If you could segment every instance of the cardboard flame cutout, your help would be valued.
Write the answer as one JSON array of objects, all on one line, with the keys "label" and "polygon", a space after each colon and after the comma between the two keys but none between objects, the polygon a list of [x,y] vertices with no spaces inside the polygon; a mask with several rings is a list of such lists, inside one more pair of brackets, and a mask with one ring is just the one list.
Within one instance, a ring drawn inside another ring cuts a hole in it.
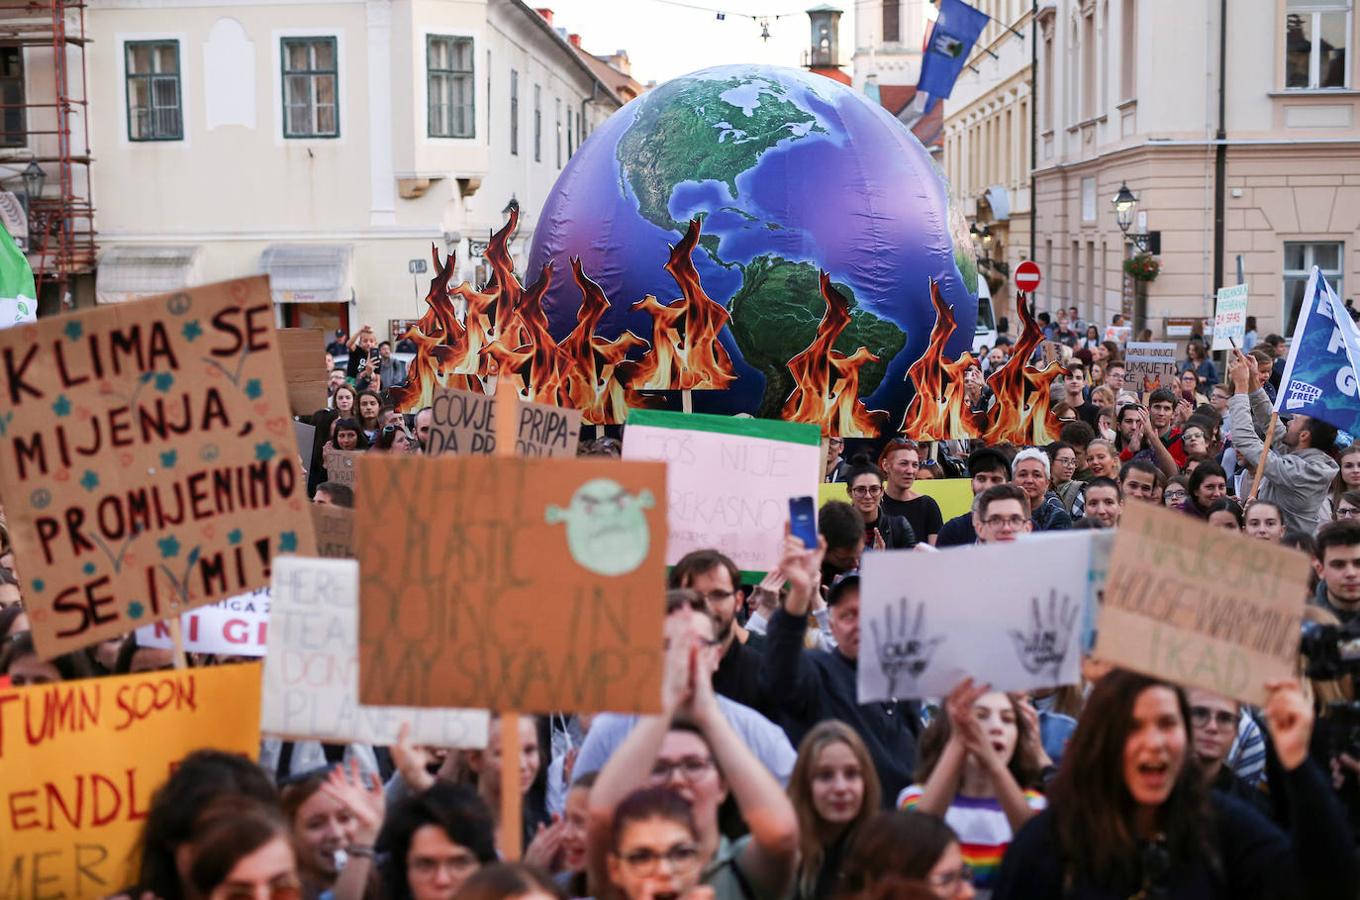
[{"label": "cardboard flame cutout", "polygon": [[[594,333],[611,305],[601,288],[584,272],[579,258],[571,261],[573,278],[583,297],[575,327],[560,343],[553,338],[541,303],[554,277],[551,265],[544,266],[537,280],[526,289],[517,279],[508,247],[518,226],[519,208],[513,205],[508,223],[492,236],[484,256],[493,272],[483,292],[466,283],[451,287],[455,259],[452,254],[441,263],[438,250],[431,247],[436,271],[425,299],[429,309],[405,336],[417,345],[405,385],[391,390],[393,401],[402,412],[413,412],[431,404],[436,388],[448,387],[488,394],[486,379],[493,374],[511,379],[522,399],[582,410],[584,421],[594,424],[620,424],[626,419],[627,409],[658,405],[638,390],[723,389],[737,379],[731,358],[718,340],[729,319],[728,311],[706,295],[691,257],[701,231],[700,220],[692,220],[684,238],[673,247],[666,268],[680,287],[681,297],[665,305],[650,295],[632,305],[650,314],[653,324],[651,343],[628,330],[612,341]],[[629,353],[643,349],[640,359],[629,360]],[[461,300],[465,312],[460,317],[455,299]]]},{"label": "cardboard flame cutout", "polygon": [[851,321],[848,300],[832,286],[828,272],[820,271],[820,291],[828,306],[808,347],[787,363],[796,384],[782,410],[783,418],[789,421],[820,425],[823,436],[860,437],[877,437],[888,420],[887,411],[869,411],[858,395],[859,371],[866,363],[879,361],[878,357],[862,346],[849,356],[834,349],[833,345]]},{"label": "cardboard flame cutout", "polygon": [[1020,445],[1042,445],[1057,440],[1061,425],[1051,408],[1051,384],[1067,370],[1055,362],[1042,369],[1025,363],[1044,338],[1041,330],[1033,316],[1025,293],[1017,293],[1017,307],[1023,330],[1008,361],[986,380],[995,397],[984,414],[973,415],[964,391],[964,373],[976,362],[968,352],[952,362],[944,358],[944,347],[957,326],[951,308],[945,305],[933,280],[930,292],[937,316],[926,351],[907,371],[917,390],[907,410],[900,430],[907,436],[921,441],[980,437],[989,444],[1008,442]]}]

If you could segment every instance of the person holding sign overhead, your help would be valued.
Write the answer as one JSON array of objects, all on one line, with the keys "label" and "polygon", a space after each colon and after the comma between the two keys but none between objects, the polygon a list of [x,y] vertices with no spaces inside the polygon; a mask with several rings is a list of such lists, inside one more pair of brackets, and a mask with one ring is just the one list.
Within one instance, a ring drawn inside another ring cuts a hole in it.
[{"label": "person holding sign overhead", "polygon": [[1353,900],[1360,871],[1343,814],[1320,769],[1307,758],[1314,712],[1295,681],[1271,682],[1265,716],[1284,775],[1271,789],[1286,794],[1293,815],[1288,835],[1250,807],[1230,797],[1209,792],[1202,775],[1190,759],[1191,710],[1182,688],[1161,680],[1117,670],[1098,681],[1065,754],[1061,770],[1049,788],[1049,807],[1021,829],[1008,849],[993,894],[994,900],[1160,897],[1166,900],[1331,898]]}]

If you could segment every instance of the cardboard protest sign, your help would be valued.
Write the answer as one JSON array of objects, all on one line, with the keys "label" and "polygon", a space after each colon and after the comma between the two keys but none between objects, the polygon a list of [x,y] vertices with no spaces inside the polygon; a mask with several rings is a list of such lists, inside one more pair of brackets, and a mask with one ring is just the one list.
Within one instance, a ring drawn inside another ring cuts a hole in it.
[{"label": "cardboard protest sign", "polygon": [[273,620],[264,667],[261,727],[266,734],[298,739],[314,739],[336,743],[393,744],[402,722],[411,723],[413,743],[444,747],[485,747],[490,719],[485,710],[457,709],[422,709],[359,704],[358,609],[359,567],[355,561],[281,556],[273,567],[274,599]]},{"label": "cardboard protest sign", "polygon": [[306,473],[310,464],[316,436],[316,426],[295,421],[293,425],[295,438],[298,448],[300,464],[304,473]]},{"label": "cardboard protest sign", "polygon": [[631,410],[624,434],[623,460],[657,460],[667,463],[669,539],[664,560],[669,566],[694,549],[719,547],[736,562],[744,577],[756,580],[779,563],[790,497],[817,496],[823,469],[820,429],[813,425],[777,421],[648,410]]},{"label": "cardboard protest sign", "polygon": [[1350,318],[1339,298],[1315,266],[1306,287],[1274,407],[1275,412],[1291,415],[1305,415],[1322,420],[1352,434],[1360,433],[1360,403],[1356,402],[1360,355],[1360,329]]},{"label": "cardboard protest sign", "polygon": [[[495,452],[495,405],[493,396],[454,389],[440,388],[435,391],[431,406],[432,419],[427,451],[430,455],[453,454],[491,454]],[[575,457],[582,417],[578,410],[519,400],[516,448],[516,455]]]},{"label": "cardboard protest sign", "polygon": [[61,654],[203,604],[267,585],[269,560],[277,552],[313,552],[313,534],[286,396],[267,281],[260,276],[39,321],[0,332],[0,494],[4,499],[36,644],[45,657]]},{"label": "cardboard protest sign", "polygon": [[[257,657],[264,656],[270,612],[270,590],[266,588],[213,603],[181,615],[181,631],[184,650],[192,652]],[[168,649],[174,646],[167,622],[160,622],[136,630],[138,645]]]},{"label": "cardboard protest sign", "polygon": [[1175,384],[1178,371],[1176,344],[1169,342],[1129,342],[1125,356],[1126,384],[1145,392],[1154,390],[1161,386],[1170,386]]},{"label": "cardboard protest sign", "polygon": [[1293,677],[1297,670],[1300,624],[1308,588],[1309,559],[1301,552],[1207,525],[1193,517],[1140,502],[1126,504],[1112,553],[1099,622],[1095,655],[1101,660],[1255,704],[1265,702],[1264,681]]},{"label": "cardboard protest sign", "polygon": [[355,465],[357,460],[364,455],[363,451],[347,451],[328,446],[323,449],[323,464],[326,471],[326,481],[332,482],[353,487],[356,480],[356,474]]},{"label": "cardboard protest sign", "polygon": [[317,555],[324,558],[348,558],[353,556],[354,513],[352,509],[330,505],[313,503],[311,509],[316,536]]},{"label": "cardboard protest sign", "polygon": [[247,664],[72,681],[29,687],[0,689],[0,798],[4,811],[4,837],[0,841],[0,895],[13,898],[110,896],[134,882],[136,858],[132,854],[154,793],[189,753],[209,747],[254,758],[259,749],[259,663]]},{"label": "cardboard protest sign", "polygon": [[325,366],[325,341],[324,330],[320,328],[281,328],[277,331],[289,403],[293,412],[300,415],[307,415],[327,407],[329,374]]},{"label": "cardboard protest sign", "polygon": [[[971,479],[954,478],[950,479],[932,479],[916,481],[912,487],[915,492],[933,497],[939,506],[944,521],[969,512],[971,509],[973,498]],[[820,484],[818,488],[818,507],[831,500],[850,502],[848,491],[849,485],[843,482]]]},{"label": "cardboard protest sign", "polygon": [[1249,290],[1246,284],[1218,288],[1211,350],[1216,351],[1242,348],[1245,335]]},{"label": "cardboard protest sign", "polygon": [[[664,611],[667,473],[663,465],[596,459],[551,460],[473,456],[405,457],[371,454],[358,464],[364,488],[357,496],[355,543],[361,571],[360,643],[360,700],[367,704],[475,707],[531,712],[558,710],[644,712],[659,709],[662,623]],[[390,516],[391,505],[407,503],[420,497],[421,516]]]},{"label": "cardboard protest sign", "polygon": [[1048,542],[1014,543],[952,548],[946,552],[876,551],[865,554],[861,565],[860,642],[858,677],[858,702],[945,695],[967,676],[1000,690],[1019,691],[1079,683],[1081,624],[1087,589],[1087,571],[1071,564],[1070,547]]},{"label": "cardboard protest sign", "polygon": [[1129,325],[1107,325],[1104,331],[1103,340],[1108,341],[1113,341],[1121,346],[1125,345],[1131,341],[1133,333],[1133,328]]}]

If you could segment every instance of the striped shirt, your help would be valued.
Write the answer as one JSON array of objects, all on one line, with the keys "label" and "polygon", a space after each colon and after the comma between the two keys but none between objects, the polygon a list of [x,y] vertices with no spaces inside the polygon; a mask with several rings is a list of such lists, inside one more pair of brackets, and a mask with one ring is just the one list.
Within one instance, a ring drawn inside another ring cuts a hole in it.
[{"label": "striped shirt", "polygon": [[[945,821],[959,837],[963,859],[975,871],[974,885],[980,889],[989,889],[995,881],[1006,848],[1012,840],[1013,834],[1009,821],[998,800],[994,798],[976,798],[956,795],[945,815]],[[897,804],[899,809],[908,810],[917,806],[923,794],[923,785],[912,784],[900,793]],[[1024,793],[1030,808],[1040,812],[1046,808],[1046,800],[1041,794],[1028,789]]]}]

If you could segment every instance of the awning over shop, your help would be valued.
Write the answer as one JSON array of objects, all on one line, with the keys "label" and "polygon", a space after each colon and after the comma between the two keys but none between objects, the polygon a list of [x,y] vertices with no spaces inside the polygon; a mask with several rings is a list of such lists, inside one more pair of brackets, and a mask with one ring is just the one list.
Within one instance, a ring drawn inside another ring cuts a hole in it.
[{"label": "awning over shop", "polygon": [[99,260],[96,275],[96,299],[98,303],[120,303],[146,296],[174,291],[201,283],[199,267],[203,248],[197,245],[114,245],[105,249]]},{"label": "awning over shop", "polygon": [[269,276],[272,295],[275,303],[300,303],[349,302],[354,297],[353,276],[353,244],[274,244],[265,249],[261,257],[261,269]]},{"label": "awning over shop", "polygon": [[1008,221],[1010,213],[1010,194],[1008,189],[1001,185],[992,185],[986,189],[986,200],[992,211],[992,221]]}]

